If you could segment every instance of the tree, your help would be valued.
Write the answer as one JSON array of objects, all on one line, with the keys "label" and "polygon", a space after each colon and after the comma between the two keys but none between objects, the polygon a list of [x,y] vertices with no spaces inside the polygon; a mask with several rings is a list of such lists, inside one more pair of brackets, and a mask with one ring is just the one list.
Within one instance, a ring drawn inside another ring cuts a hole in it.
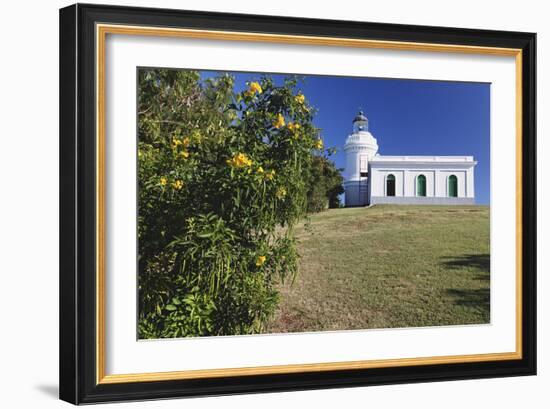
[{"label": "tree", "polygon": [[324,156],[316,155],[313,158],[311,170],[310,174],[309,187],[307,195],[308,201],[308,212],[317,212],[322,211],[328,208],[336,208],[340,207],[340,202],[339,195],[345,192],[342,185],[343,179],[341,173],[341,169],[336,168],[334,162]]},{"label": "tree", "polygon": [[234,92],[234,79],[227,74],[201,82],[198,72],[160,69],[144,69],[139,71],[138,127],[138,160],[139,338],[150,338],[245,334],[258,332],[275,309],[278,299],[275,283],[295,274],[297,265],[296,245],[292,228],[307,210],[307,180],[314,158],[313,153],[322,149],[318,130],[312,125],[312,110],[301,93],[296,92],[297,80],[289,77],[282,86],[276,86],[271,78],[266,76],[249,84],[245,92]]}]

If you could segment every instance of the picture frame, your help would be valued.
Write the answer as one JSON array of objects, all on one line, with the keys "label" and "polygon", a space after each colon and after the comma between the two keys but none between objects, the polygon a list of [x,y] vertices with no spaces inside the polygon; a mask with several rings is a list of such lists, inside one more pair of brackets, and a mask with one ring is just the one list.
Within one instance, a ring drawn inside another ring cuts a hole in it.
[{"label": "picture frame", "polygon": [[[60,399],[76,404],[214,395],[300,390],[527,375],[536,375],[536,94],[536,34],[528,33],[311,19],[222,13],[76,4],[60,10]],[[169,39],[197,39],[252,44],[258,49],[267,44],[275,44],[282,48],[294,45],[404,52],[446,53],[451,55],[506,56],[513,58],[515,65],[515,118],[515,184],[511,187],[515,192],[515,290],[514,294],[515,350],[506,352],[405,357],[385,359],[355,360],[196,369],[190,370],[111,374],[106,372],[107,347],[106,300],[109,282],[106,277],[106,226],[110,216],[105,203],[109,182],[106,170],[106,104],[106,60],[111,54],[106,53],[106,38],[116,36]]]}]

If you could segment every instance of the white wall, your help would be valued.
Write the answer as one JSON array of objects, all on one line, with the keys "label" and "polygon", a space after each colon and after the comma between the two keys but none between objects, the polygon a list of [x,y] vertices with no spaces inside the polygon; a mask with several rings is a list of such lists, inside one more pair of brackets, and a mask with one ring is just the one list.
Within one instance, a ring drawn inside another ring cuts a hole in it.
[{"label": "white wall", "polygon": [[[57,401],[58,321],[58,181],[58,8],[70,2],[54,0],[44,1],[4,1],[0,28],[2,47],[0,115],[1,123],[0,173],[2,182],[1,218],[0,315],[2,326],[0,341],[1,383],[0,405],[7,408],[69,408],[67,404]],[[545,408],[550,400],[550,367],[549,340],[550,282],[546,273],[550,270],[550,257],[547,250],[550,246],[550,214],[541,210],[539,214],[539,277],[538,282],[539,376],[437,383],[396,385],[378,387],[239,396],[146,403],[115,404],[108,408],[222,408],[366,407],[375,408]],[[548,175],[550,171],[550,139],[542,137],[550,133],[549,123],[550,111],[548,87],[550,48],[550,28],[544,1],[525,0],[521,2],[465,0],[452,2],[424,1],[363,2],[348,0],[333,2],[300,2],[289,0],[262,2],[250,0],[207,0],[183,2],[179,0],[100,0],[86,0],[91,3],[118,4],[294,16],[493,29],[535,31],[539,33],[538,76],[538,129],[539,209],[550,208]]]},{"label": "white wall", "polygon": [[353,180],[366,179],[360,176],[361,172],[367,172],[368,170],[369,162],[374,156],[378,150],[377,140],[368,132],[364,131],[347,136],[344,148],[346,159],[346,165],[343,176],[345,177],[345,180]]},{"label": "white wall", "polygon": [[366,150],[358,151],[356,147],[355,150],[346,152],[346,166],[344,171],[344,175],[346,180],[363,180],[367,178],[361,176],[361,172],[368,172],[369,155]]},{"label": "white wall", "polygon": [[400,197],[404,195],[404,177],[405,171],[400,169],[383,169],[371,168],[371,196],[387,196],[386,188],[386,184],[387,176],[391,174],[395,177],[395,195]]}]

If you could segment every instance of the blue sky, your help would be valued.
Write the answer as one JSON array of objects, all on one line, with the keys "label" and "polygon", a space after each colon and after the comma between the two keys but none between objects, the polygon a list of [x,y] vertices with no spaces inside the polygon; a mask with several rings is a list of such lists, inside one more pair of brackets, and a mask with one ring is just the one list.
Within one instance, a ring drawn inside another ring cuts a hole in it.
[{"label": "blue sky", "polygon": [[[344,143],[352,128],[352,121],[360,106],[369,120],[369,130],[377,140],[380,155],[473,155],[478,162],[475,171],[476,204],[490,204],[490,84],[484,83],[389,79],[358,77],[345,77],[306,75],[298,86],[310,104],[318,110],[314,120],[315,125],[321,128],[325,146],[338,148],[338,153],[331,157],[339,168],[345,167]],[[232,73],[236,80],[235,87],[238,92],[246,87],[246,82],[261,78],[261,73]],[[210,71],[201,71],[201,79],[217,76],[220,72]],[[281,82],[285,75],[271,75],[277,83]]]}]

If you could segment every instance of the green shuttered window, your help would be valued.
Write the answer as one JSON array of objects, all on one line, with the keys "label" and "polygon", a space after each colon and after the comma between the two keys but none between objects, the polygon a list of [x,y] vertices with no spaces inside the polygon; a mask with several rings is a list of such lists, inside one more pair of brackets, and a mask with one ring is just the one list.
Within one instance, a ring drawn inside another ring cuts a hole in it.
[{"label": "green shuttered window", "polygon": [[448,179],[448,193],[449,197],[457,197],[458,195],[457,178],[455,175],[451,175]]}]

